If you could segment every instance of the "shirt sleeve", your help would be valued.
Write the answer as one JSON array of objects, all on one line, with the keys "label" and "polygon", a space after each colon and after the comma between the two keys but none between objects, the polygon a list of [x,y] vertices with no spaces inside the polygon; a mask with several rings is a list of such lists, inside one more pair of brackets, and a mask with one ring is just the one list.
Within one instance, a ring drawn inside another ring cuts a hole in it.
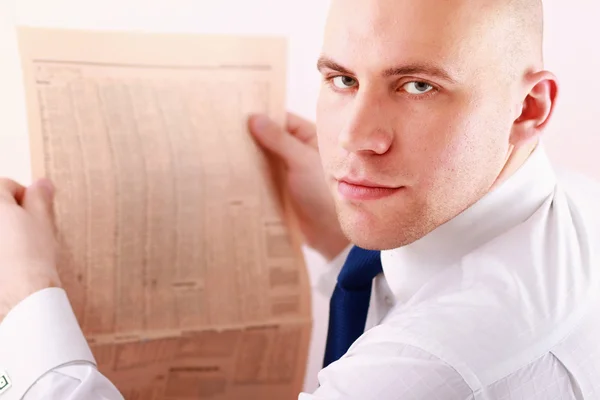
[{"label": "shirt sleeve", "polygon": [[365,344],[354,350],[350,356],[346,355],[319,373],[320,386],[313,394],[301,393],[298,400],[332,400],[336,399],[353,400],[420,400],[424,399],[469,400],[473,399],[473,392],[460,375],[449,365],[421,349],[410,345],[384,343],[372,344]]},{"label": "shirt sleeve", "polygon": [[81,362],[77,362],[67,366],[61,367],[52,371],[45,375],[28,391],[23,400],[123,400],[123,397],[110,381],[99,372],[93,364]]},{"label": "shirt sleeve", "polygon": [[112,384],[98,372],[94,358],[79,326],[64,290],[57,288],[48,288],[31,295],[16,306],[0,324],[0,400],[122,400],[123,398]]}]

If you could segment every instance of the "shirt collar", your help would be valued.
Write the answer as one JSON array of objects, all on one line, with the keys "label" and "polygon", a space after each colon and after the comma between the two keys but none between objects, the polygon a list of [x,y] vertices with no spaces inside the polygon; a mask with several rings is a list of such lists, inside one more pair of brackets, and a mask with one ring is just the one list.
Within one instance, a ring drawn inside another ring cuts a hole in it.
[{"label": "shirt collar", "polygon": [[386,280],[397,301],[404,302],[414,295],[426,282],[442,269],[455,263],[467,254],[513,227],[523,222],[532,215],[553,192],[556,184],[556,178],[549,160],[540,144],[520,168],[510,177],[462,213],[415,242],[403,247],[382,252],[381,256],[383,269]]}]

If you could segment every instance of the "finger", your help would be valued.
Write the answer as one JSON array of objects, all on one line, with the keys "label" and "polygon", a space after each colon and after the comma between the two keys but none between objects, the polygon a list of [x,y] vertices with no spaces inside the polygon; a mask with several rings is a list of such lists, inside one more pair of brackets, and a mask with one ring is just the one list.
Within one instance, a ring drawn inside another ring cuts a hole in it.
[{"label": "finger", "polygon": [[31,215],[41,223],[46,225],[54,229],[54,213],[53,209],[54,193],[54,187],[50,181],[46,179],[40,179],[28,188],[26,190],[23,198],[22,207]]},{"label": "finger", "polygon": [[18,183],[10,179],[4,178],[0,178],[0,200],[9,202],[11,203],[20,204],[23,198],[26,188]]},{"label": "finger", "polygon": [[295,114],[291,113],[287,113],[286,122],[286,128],[290,133],[296,137],[301,141],[305,143],[316,144],[316,129],[314,123]]},{"label": "finger", "polygon": [[280,157],[289,165],[297,161],[305,155],[306,149],[306,145],[289,133],[280,127],[273,121],[269,118],[263,115],[255,115],[250,118],[249,123],[250,131],[259,144],[265,148],[271,151]]}]

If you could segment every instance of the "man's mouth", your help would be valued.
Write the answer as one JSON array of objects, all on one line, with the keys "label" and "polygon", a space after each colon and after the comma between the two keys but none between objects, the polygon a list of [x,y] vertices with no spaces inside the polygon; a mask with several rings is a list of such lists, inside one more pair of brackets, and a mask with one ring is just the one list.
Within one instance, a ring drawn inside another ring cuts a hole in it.
[{"label": "man's mouth", "polygon": [[340,179],[336,179],[338,192],[344,199],[357,201],[355,200],[375,200],[391,196],[398,192],[403,188],[396,186],[396,187],[387,185],[364,179],[353,179],[346,177]]}]

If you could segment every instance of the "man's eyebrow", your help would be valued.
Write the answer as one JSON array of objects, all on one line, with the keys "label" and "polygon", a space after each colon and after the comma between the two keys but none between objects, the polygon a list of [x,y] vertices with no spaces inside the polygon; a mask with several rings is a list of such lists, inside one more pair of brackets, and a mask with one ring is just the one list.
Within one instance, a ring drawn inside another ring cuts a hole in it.
[{"label": "man's eyebrow", "polygon": [[[413,75],[417,74],[433,76],[440,78],[452,83],[457,81],[451,77],[450,74],[443,69],[434,65],[422,63],[415,63],[403,66],[390,68],[386,69],[382,74],[383,77],[389,77],[401,75]],[[317,66],[318,70],[329,69],[336,71],[343,74],[354,75],[354,73],[349,69],[329,58],[323,56],[318,59]]]},{"label": "man's eyebrow", "polygon": [[452,83],[457,82],[450,75],[450,74],[443,69],[434,65],[419,63],[414,64],[410,64],[405,66],[390,68],[384,71],[383,76],[388,77],[400,75],[412,75],[419,74],[432,76],[437,77]]},{"label": "man's eyebrow", "polygon": [[343,74],[354,75],[352,71],[344,67],[338,63],[327,57],[322,56],[318,60],[317,64],[317,68],[320,72],[324,69],[328,69],[333,70],[339,72]]}]

